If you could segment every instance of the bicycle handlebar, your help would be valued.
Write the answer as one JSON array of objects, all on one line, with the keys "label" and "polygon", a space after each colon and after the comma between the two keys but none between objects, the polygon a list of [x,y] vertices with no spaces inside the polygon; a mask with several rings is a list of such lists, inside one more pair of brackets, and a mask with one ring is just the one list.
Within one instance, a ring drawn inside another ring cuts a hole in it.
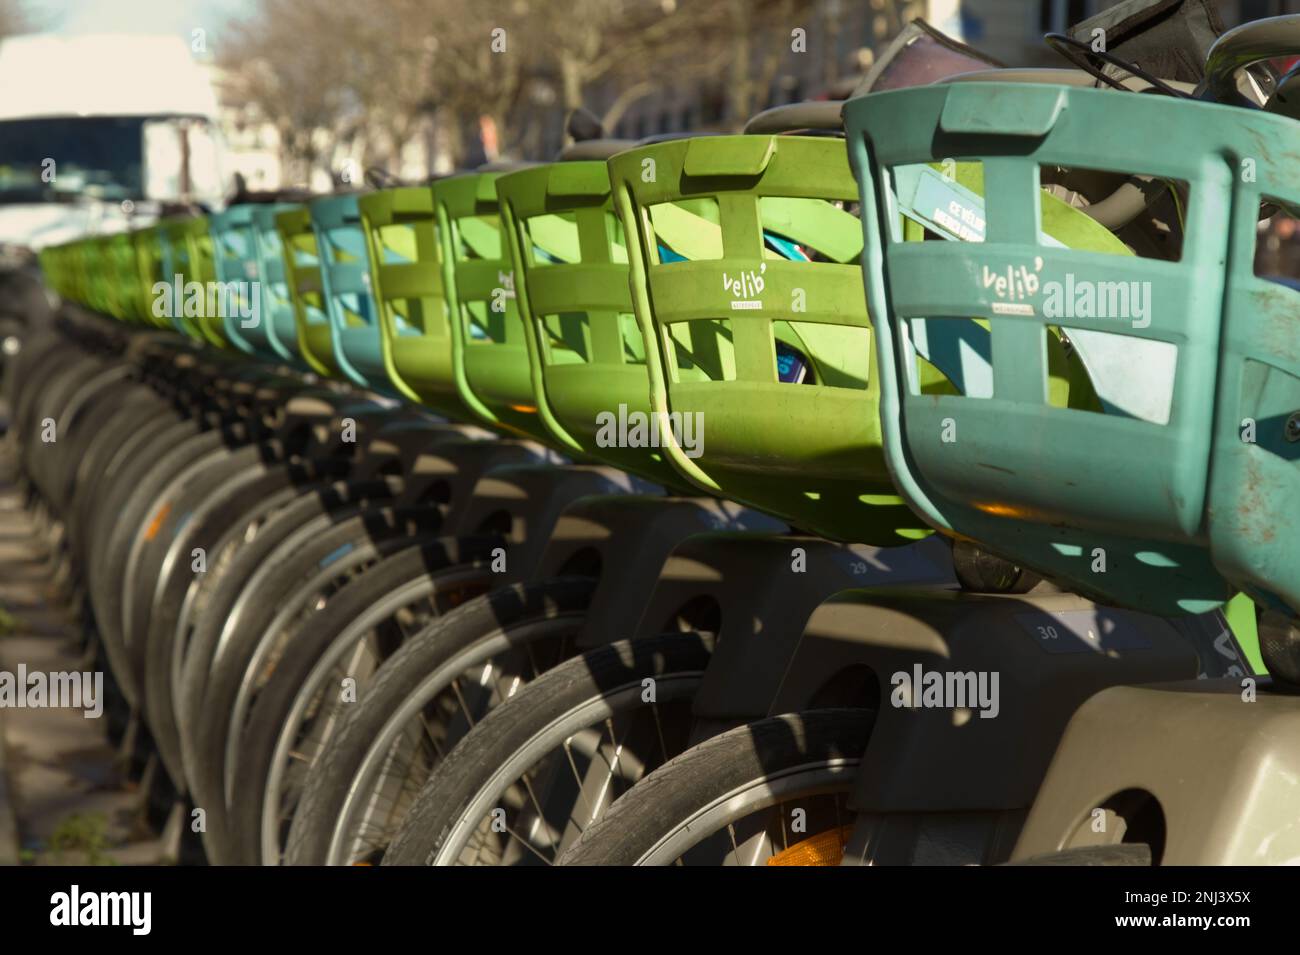
[{"label": "bicycle handlebar", "polygon": [[745,134],[778,134],[801,130],[819,130],[842,131],[843,123],[841,116],[843,101],[832,100],[795,103],[770,108],[761,112],[748,121],[744,128]]},{"label": "bicycle handlebar", "polygon": [[1249,22],[1225,33],[1212,46],[1206,58],[1205,72],[1207,89],[1217,101],[1230,102],[1236,96],[1236,75],[1238,71],[1266,59],[1300,54],[1300,15],[1288,15]]}]

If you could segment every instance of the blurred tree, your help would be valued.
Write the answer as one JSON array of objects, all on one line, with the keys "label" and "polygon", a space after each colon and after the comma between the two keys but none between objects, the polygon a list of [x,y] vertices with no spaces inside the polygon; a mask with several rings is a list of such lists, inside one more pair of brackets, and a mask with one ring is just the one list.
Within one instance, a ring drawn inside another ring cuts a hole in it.
[{"label": "blurred tree", "polygon": [[376,151],[370,162],[394,173],[400,172],[401,149],[415,137],[421,122],[431,121],[439,97],[433,67],[439,44],[429,0],[354,0],[347,4],[336,4],[337,32],[342,51],[342,78],[357,101],[359,112],[358,122],[369,145]]},{"label": "blurred tree", "polygon": [[540,21],[542,5],[528,0],[479,0],[469,5],[460,0],[428,0],[427,5],[436,40],[434,80],[442,100],[462,128],[476,130],[486,158],[494,158],[524,136],[523,124],[511,124],[512,114],[520,113],[531,78],[544,53],[535,31]]},{"label": "blurred tree", "polygon": [[284,161],[304,166],[302,180],[307,181],[316,164],[328,151],[322,143],[322,132],[333,141],[345,123],[348,97],[342,65],[347,59],[346,46],[336,47],[331,14],[340,7],[331,0],[260,0],[254,13],[231,24],[231,40],[216,46],[219,63],[228,73],[232,95],[253,104],[278,133]]},{"label": "blurred tree", "polygon": [[[462,0],[256,0],[251,13],[233,26],[234,42],[220,46],[237,94],[256,106],[279,131],[286,154],[312,168],[341,145],[394,172],[404,146],[432,126],[455,150],[458,164],[520,151],[539,159],[555,146],[564,115],[580,105],[598,106],[605,129],[612,129],[631,106],[646,96],[659,95],[668,110],[675,90],[688,102],[702,88],[715,90],[718,107],[708,122],[734,128],[771,103],[782,72],[795,73],[795,30],[816,32],[823,40],[813,82],[838,79],[838,39],[845,0]],[[867,0],[873,12],[873,29],[893,32],[903,21],[913,0]]]}]

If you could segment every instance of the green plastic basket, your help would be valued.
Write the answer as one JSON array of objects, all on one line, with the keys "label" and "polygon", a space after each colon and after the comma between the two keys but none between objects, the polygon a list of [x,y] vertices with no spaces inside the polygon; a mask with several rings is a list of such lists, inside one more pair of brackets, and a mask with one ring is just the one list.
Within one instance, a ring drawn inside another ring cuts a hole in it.
[{"label": "green plastic basket", "polygon": [[295,318],[298,353],[311,370],[323,375],[342,377],[334,358],[332,331],[323,290],[317,242],[308,207],[303,206],[279,212],[275,217],[284,265],[286,284],[289,290]]},{"label": "green plastic basket", "polygon": [[451,177],[434,182],[432,189],[442,261],[444,296],[452,324],[452,370],[461,401],[485,422],[507,431],[553,444],[555,440],[540,419],[533,391],[528,340],[516,306],[513,263],[501,224],[496,189],[499,171],[483,171]]},{"label": "green plastic basket", "polygon": [[380,190],[360,197],[358,205],[370,266],[371,283],[381,335],[382,359],[393,388],[405,398],[425,405],[453,419],[468,420],[475,416],[461,398],[454,363],[454,333],[444,294],[441,248],[438,238],[432,189],[426,186]]},{"label": "green plastic basket", "polygon": [[139,286],[139,273],[134,238],[130,232],[119,232],[108,236],[104,242],[108,259],[112,315],[121,321],[135,323],[143,322],[142,301]]},{"label": "green plastic basket", "polygon": [[114,278],[114,266],[107,235],[97,235],[87,238],[83,243],[87,265],[87,278],[90,286],[91,306],[97,311],[109,317],[117,317],[117,299]]},{"label": "green plastic basket", "polygon": [[[1262,601],[1300,609],[1300,519],[1292,502],[1300,486],[1300,355],[1295,348],[1300,292],[1253,275],[1255,231],[1262,199],[1300,204],[1300,125],[1283,117],[1218,105],[1078,88],[971,82],[876,94],[850,102],[844,112],[863,196],[867,295],[877,322],[884,431],[889,464],[909,501],[933,526],[975,538],[1098,599],[1165,613],[1203,611],[1222,603],[1233,591],[1220,574]],[[1039,166],[1106,169],[1188,184],[1181,257],[1174,262],[1053,248],[1036,235]],[[1042,346],[1047,325],[1073,329],[1096,380],[1125,356],[1121,348],[1089,356],[1087,333],[1101,333],[1133,353],[1165,359],[1134,379],[1163,413],[1092,412],[1054,406],[1044,399]],[[903,242],[898,169],[955,158],[983,163],[988,226],[982,242]],[[921,395],[910,382],[919,322],[928,338],[969,324],[975,317],[991,328],[990,394]],[[1096,295],[1121,288],[1143,295],[1150,308],[1098,308]],[[1088,290],[1094,290],[1094,305],[1060,314],[1063,292]],[[986,276],[1020,275],[1019,292]]]},{"label": "green plastic basket", "polygon": [[[145,322],[159,328],[177,329],[178,325],[167,313],[166,305],[174,310],[171,291],[174,280],[174,270],[171,266],[169,246],[160,225],[156,224],[132,232],[132,239],[136,253],[136,265],[139,278],[137,284],[139,308]],[[161,290],[166,299],[165,303],[156,292]]]},{"label": "green plastic basket", "polygon": [[113,288],[111,280],[112,271],[105,236],[91,236],[83,239],[80,244],[83,276],[84,274],[86,303],[90,308],[103,314],[111,316],[113,308]]},{"label": "green plastic basket", "polygon": [[[180,283],[182,291],[179,303],[174,297],[173,312],[177,313],[176,304],[180,305],[179,313],[172,316],[179,329],[197,340],[219,347],[228,347],[219,301],[212,291],[215,287],[215,273],[212,242],[207,216],[168,219],[161,224],[161,231],[167,243],[172,274],[163,279],[173,284]],[[198,284],[197,294],[191,283]]]},{"label": "green plastic basket", "polygon": [[651,411],[643,335],[634,315],[628,280],[628,255],[622,225],[614,214],[607,162],[587,160],[561,162],[507,174],[496,180],[501,212],[515,266],[517,305],[533,350],[532,375],[538,417],[562,447],[673,487],[690,487],[656,446],[628,446],[612,440],[619,419],[648,421]]},{"label": "green plastic basket", "polygon": [[69,298],[70,289],[67,278],[67,271],[65,265],[66,248],[62,245],[57,246],[51,245],[38,250],[37,257],[44,283],[51,291],[63,298]]},{"label": "green plastic basket", "polygon": [[[698,487],[777,514],[797,526],[834,538],[881,544],[900,544],[928,533],[893,491],[882,455],[877,411],[878,385],[871,370],[872,339],[860,284],[861,227],[849,209],[857,195],[842,140],[826,137],[748,135],[671,141],[626,151],[608,161],[615,206],[627,232],[632,304],[647,342],[651,409],[660,414],[660,441],[671,465]],[[810,370],[816,383],[793,383],[799,361]],[[690,423],[696,432],[695,447],[686,447]]]}]

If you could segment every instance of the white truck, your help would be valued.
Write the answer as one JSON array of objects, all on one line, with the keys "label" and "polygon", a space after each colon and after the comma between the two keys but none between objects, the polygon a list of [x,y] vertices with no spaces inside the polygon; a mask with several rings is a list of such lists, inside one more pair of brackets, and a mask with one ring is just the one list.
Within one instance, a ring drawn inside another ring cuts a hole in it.
[{"label": "white truck", "polygon": [[90,233],[116,231],[150,222],[170,203],[196,203],[210,208],[219,206],[228,189],[217,126],[217,98],[208,73],[180,37],[127,35],[28,35],[0,41],[0,258],[11,259],[15,254]]}]

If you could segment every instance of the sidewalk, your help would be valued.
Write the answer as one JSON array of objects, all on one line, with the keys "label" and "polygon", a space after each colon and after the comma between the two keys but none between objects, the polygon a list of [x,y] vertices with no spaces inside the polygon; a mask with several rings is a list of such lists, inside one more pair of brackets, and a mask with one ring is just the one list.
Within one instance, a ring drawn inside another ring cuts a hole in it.
[{"label": "sidewalk", "polygon": [[[49,708],[0,708],[0,864],[159,864],[162,843],[142,824],[139,795],[118,770],[117,752],[106,737],[102,719],[86,719],[81,710]],[[30,672],[86,671],[78,640],[78,625],[66,608],[50,604],[50,568],[32,516],[23,509],[20,495],[8,478],[13,472],[10,441],[0,441],[0,672],[16,673],[20,663]]]}]

